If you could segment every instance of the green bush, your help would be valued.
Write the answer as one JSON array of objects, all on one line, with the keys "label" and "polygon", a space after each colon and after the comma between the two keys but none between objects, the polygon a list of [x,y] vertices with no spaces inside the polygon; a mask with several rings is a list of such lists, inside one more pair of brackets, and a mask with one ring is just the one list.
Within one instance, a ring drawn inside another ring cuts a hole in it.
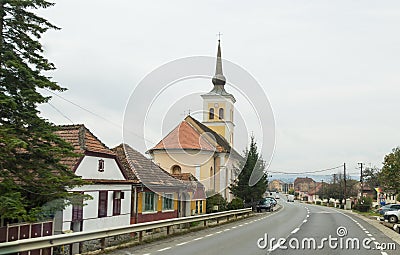
[{"label": "green bush", "polygon": [[238,198],[234,198],[229,204],[228,202],[228,206],[227,206],[229,210],[233,210],[240,209],[244,208],[244,204],[242,199]]},{"label": "green bush", "polygon": [[355,205],[355,210],[362,212],[368,212],[370,210],[371,206],[366,204],[359,204]]},{"label": "green bush", "polygon": [[218,193],[214,195],[207,198],[206,203],[206,212],[209,213],[215,212],[214,210],[214,206],[218,206],[218,210],[216,211],[223,211],[227,210],[227,202],[225,198],[223,198],[221,194]]}]

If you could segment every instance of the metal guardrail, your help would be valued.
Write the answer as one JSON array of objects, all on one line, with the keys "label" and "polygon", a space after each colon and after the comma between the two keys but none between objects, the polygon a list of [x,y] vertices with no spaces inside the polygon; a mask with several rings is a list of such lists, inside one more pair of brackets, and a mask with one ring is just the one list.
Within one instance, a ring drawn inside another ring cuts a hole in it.
[{"label": "metal guardrail", "polygon": [[248,214],[253,211],[250,207],[249,208],[234,210],[186,217],[169,219],[157,221],[141,223],[119,227],[109,228],[93,231],[79,232],[34,238],[2,243],[0,243],[0,254],[6,254],[39,249],[75,243],[119,235],[137,232],[141,233],[143,231],[150,230],[158,228],[167,227],[167,232],[169,232],[169,227],[180,224],[203,221],[205,225],[207,220],[218,219],[220,218],[233,216],[234,217],[244,214]]}]

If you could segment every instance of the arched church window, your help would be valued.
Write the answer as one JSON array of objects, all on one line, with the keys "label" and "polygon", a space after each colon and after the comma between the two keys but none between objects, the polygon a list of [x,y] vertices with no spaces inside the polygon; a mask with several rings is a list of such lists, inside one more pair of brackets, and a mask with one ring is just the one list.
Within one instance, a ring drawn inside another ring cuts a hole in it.
[{"label": "arched church window", "polygon": [[221,108],[219,110],[219,119],[223,119],[224,117],[224,110],[225,109]]},{"label": "arched church window", "polygon": [[174,165],[172,168],[172,174],[181,174],[181,167],[177,165]]},{"label": "arched church window", "polygon": [[214,108],[210,108],[209,113],[209,119],[214,119]]}]

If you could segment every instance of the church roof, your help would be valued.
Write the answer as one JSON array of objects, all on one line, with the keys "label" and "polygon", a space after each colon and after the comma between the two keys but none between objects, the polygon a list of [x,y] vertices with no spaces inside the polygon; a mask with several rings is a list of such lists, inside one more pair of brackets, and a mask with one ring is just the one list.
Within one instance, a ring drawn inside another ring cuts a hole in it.
[{"label": "church roof", "polygon": [[194,118],[189,115],[183,121],[166,136],[155,146],[149,150],[150,153],[155,150],[178,149],[186,149],[205,150],[223,152],[230,153],[234,157],[242,160],[242,156],[232,148],[227,140],[216,132]]},{"label": "church roof", "polygon": [[202,134],[186,121],[184,120],[176,127],[155,146],[150,150],[171,149],[189,149],[204,150],[213,151],[215,150],[214,146],[210,144]]}]

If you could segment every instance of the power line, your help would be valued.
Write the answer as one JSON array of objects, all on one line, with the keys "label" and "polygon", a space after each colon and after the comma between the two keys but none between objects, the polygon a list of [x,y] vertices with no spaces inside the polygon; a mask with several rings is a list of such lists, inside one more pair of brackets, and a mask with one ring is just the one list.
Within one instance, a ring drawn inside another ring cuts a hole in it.
[{"label": "power line", "polygon": [[47,103],[55,110],[59,113],[65,118],[71,122],[73,124],[75,123],[66,115],[62,112],[49,102]]},{"label": "power line", "polygon": [[268,173],[283,174],[310,174],[323,172],[332,170],[340,168],[344,167],[342,166],[344,165],[339,165],[341,166],[338,166],[330,168],[319,170],[311,171],[295,172],[276,171],[268,171]]},{"label": "power line", "polygon": [[[122,126],[110,120],[109,120],[102,116],[80,105],[58,94],[46,88],[43,89],[54,95],[71,104],[93,115],[111,124],[116,127],[121,128],[122,128]],[[156,142],[145,138],[142,136],[141,136],[130,130],[124,130],[135,136],[146,141],[151,143],[156,144]],[[55,108],[61,114],[68,119],[73,123],[72,119],[71,121],[67,116],[65,116],[59,111]]]}]

